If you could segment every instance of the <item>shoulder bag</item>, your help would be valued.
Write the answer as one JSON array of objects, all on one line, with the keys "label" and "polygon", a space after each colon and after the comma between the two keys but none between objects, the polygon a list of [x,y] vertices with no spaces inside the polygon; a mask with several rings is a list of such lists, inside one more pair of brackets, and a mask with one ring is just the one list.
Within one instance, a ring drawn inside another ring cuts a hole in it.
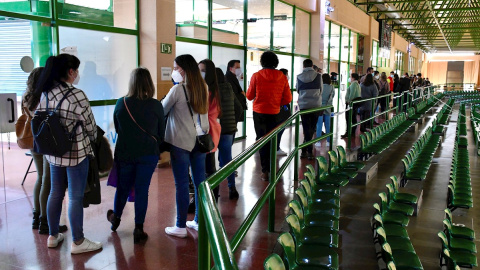
[{"label": "shoulder bag", "polygon": [[33,136],[31,126],[32,117],[29,112],[28,109],[22,106],[22,114],[18,119],[15,125],[16,134],[17,138],[17,142],[18,146],[22,149],[32,149],[33,147]]},{"label": "shoulder bag", "polygon": [[[214,144],[211,135],[207,133],[203,135],[197,135],[196,138],[196,145],[200,152],[204,153],[208,153],[209,152],[214,148]],[[193,111],[189,102],[185,87],[186,86],[182,85],[186,99],[189,110],[193,121],[195,130],[196,130],[196,123],[193,117]]]}]

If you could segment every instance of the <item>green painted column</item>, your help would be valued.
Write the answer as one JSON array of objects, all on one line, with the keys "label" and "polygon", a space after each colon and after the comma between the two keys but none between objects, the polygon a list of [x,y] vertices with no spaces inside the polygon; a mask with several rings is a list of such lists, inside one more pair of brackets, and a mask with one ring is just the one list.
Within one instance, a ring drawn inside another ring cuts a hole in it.
[{"label": "green painted column", "polygon": [[[49,26],[42,26],[42,22],[31,21],[32,40],[31,43],[31,55],[33,59],[35,67],[44,66],[46,62],[47,58],[53,54],[51,47],[52,41],[52,28]],[[32,11],[35,13],[49,13],[49,6],[48,2],[32,1]]]}]

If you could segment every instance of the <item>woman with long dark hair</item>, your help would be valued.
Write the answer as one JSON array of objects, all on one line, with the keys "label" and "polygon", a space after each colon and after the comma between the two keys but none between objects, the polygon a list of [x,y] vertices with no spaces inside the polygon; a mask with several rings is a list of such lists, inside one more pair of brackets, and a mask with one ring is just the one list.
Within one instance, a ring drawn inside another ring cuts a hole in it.
[{"label": "woman with long dark hair", "polygon": [[[47,160],[50,164],[51,178],[51,189],[47,205],[47,212],[50,235],[47,241],[47,247],[52,248],[57,247],[60,242],[64,240],[63,234],[59,232],[59,223],[64,196],[67,186],[69,198],[68,214],[72,233],[73,242],[71,246],[71,253],[76,254],[102,249],[102,244],[85,238],[83,232],[83,200],[87,179],[89,164],[89,157],[94,156],[91,144],[95,139],[97,135],[96,123],[87,97],[82,90],[76,88],[71,84],[77,84],[79,79],[79,71],[80,61],[77,57],[67,54],[48,57],[45,68],[41,75],[34,93],[36,97],[43,96],[37,110],[42,111],[46,110],[48,102],[48,108],[55,108],[60,100],[65,96],[66,97],[57,111],[61,123],[68,133],[74,132],[72,149],[62,156],[45,155]],[[77,122],[83,123],[78,127]]]},{"label": "woman with long dark hair", "polygon": [[133,186],[135,190],[135,216],[134,243],[146,240],[148,236],[143,229],[148,203],[148,192],[151,179],[159,159],[159,143],[163,141],[165,130],[164,116],[162,104],[158,100],[153,98],[155,89],[149,70],[141,67],[133,70],[130,79],[128,93],[125,97],[118,99],[114,112],[114,123],[118,138],[115,147],[115,160],[117,165],[118,181],[113,210],[108,210],[107,219],[112,223],[111,230],[115,232],[119,225],[126,201]]},{"label": "woman with long dark hair", "polygon": [[[364,82],[360,84],[361,90],[361,95],[362,99],[367,99],[375,97],[379,96],[378,95],[378,90],[374,82],[372,74],[367,74]],[[362,121],[367,119],[371,117],[372,111],[372,102],[376,102],[373,100],[367,100],[369,101],[364,101],[361,107],[360,106],[361,118]],[[361,124],[361,131],[364,132],[366,131],[366,128],[371,128],[370,122],[366,122]]]},{"label": "woman with long dark hair", "polygon": [[[207,86],[201,75],[198,65],[194,58],[190,55],[181,55],[176,57],[174,63],[174,69],[172,73],[172,79],[178,84],[172,87],[167,95],[162,102],[165,113],[169,115],[166,125],[165,142],[172,144],[170,154],[172,167],[176,188],[177,218],[175,226],[165,228],[165,232],[170,235],[183,238],[187,236],[186,226],[198,230],[198,187],[205,179],[205,158],[206,154],[201,152],[197,144],[196,136],[208,134],[209,130],[208,109],[209,109],[208,100],[208,91]],[[189,179],[189,166],[192,170],[192,178],[195,188],[196,213],[194,219],[187,224],[187,216],[189,201],[189,191],[188,187]],[[193,117],[190,112],[191,108]]]}]

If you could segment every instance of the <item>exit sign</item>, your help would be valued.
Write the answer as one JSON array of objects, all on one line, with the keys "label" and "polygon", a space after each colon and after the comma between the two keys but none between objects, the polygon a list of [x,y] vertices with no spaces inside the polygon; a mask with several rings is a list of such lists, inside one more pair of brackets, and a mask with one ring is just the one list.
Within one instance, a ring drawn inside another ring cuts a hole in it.
[{"label": "exit sign", "polygon": [[165,43],[161,43],[160,48],[161,46],[161,53],[166,54],[171,54],[172,52],[172,44]]}]

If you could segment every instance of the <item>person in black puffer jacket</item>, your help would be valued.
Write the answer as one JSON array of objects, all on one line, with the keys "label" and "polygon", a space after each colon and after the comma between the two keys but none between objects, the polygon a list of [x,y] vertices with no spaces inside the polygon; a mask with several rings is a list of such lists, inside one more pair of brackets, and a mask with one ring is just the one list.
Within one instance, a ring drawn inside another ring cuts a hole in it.
[{"label": "person in black puffer jacket", "polygon": [[[235,117],[235,101],[239,102],[235,97],[231,85],[226,81],[222,71],[220,68],[216,68],[219,91],[221,99],[221,109],[222,113],[220,117],[221,133],[220,140],[218,146],[219,157],[218,155],[219,165],[221,168],[232,160],[232,146],[235,134],[237,130],[237,125]],[[238,199],[239,195],[235,186],[235,174],[228,175],[229,199]],[[214,192],[217,199],[218,197],[218,186]]]}]

